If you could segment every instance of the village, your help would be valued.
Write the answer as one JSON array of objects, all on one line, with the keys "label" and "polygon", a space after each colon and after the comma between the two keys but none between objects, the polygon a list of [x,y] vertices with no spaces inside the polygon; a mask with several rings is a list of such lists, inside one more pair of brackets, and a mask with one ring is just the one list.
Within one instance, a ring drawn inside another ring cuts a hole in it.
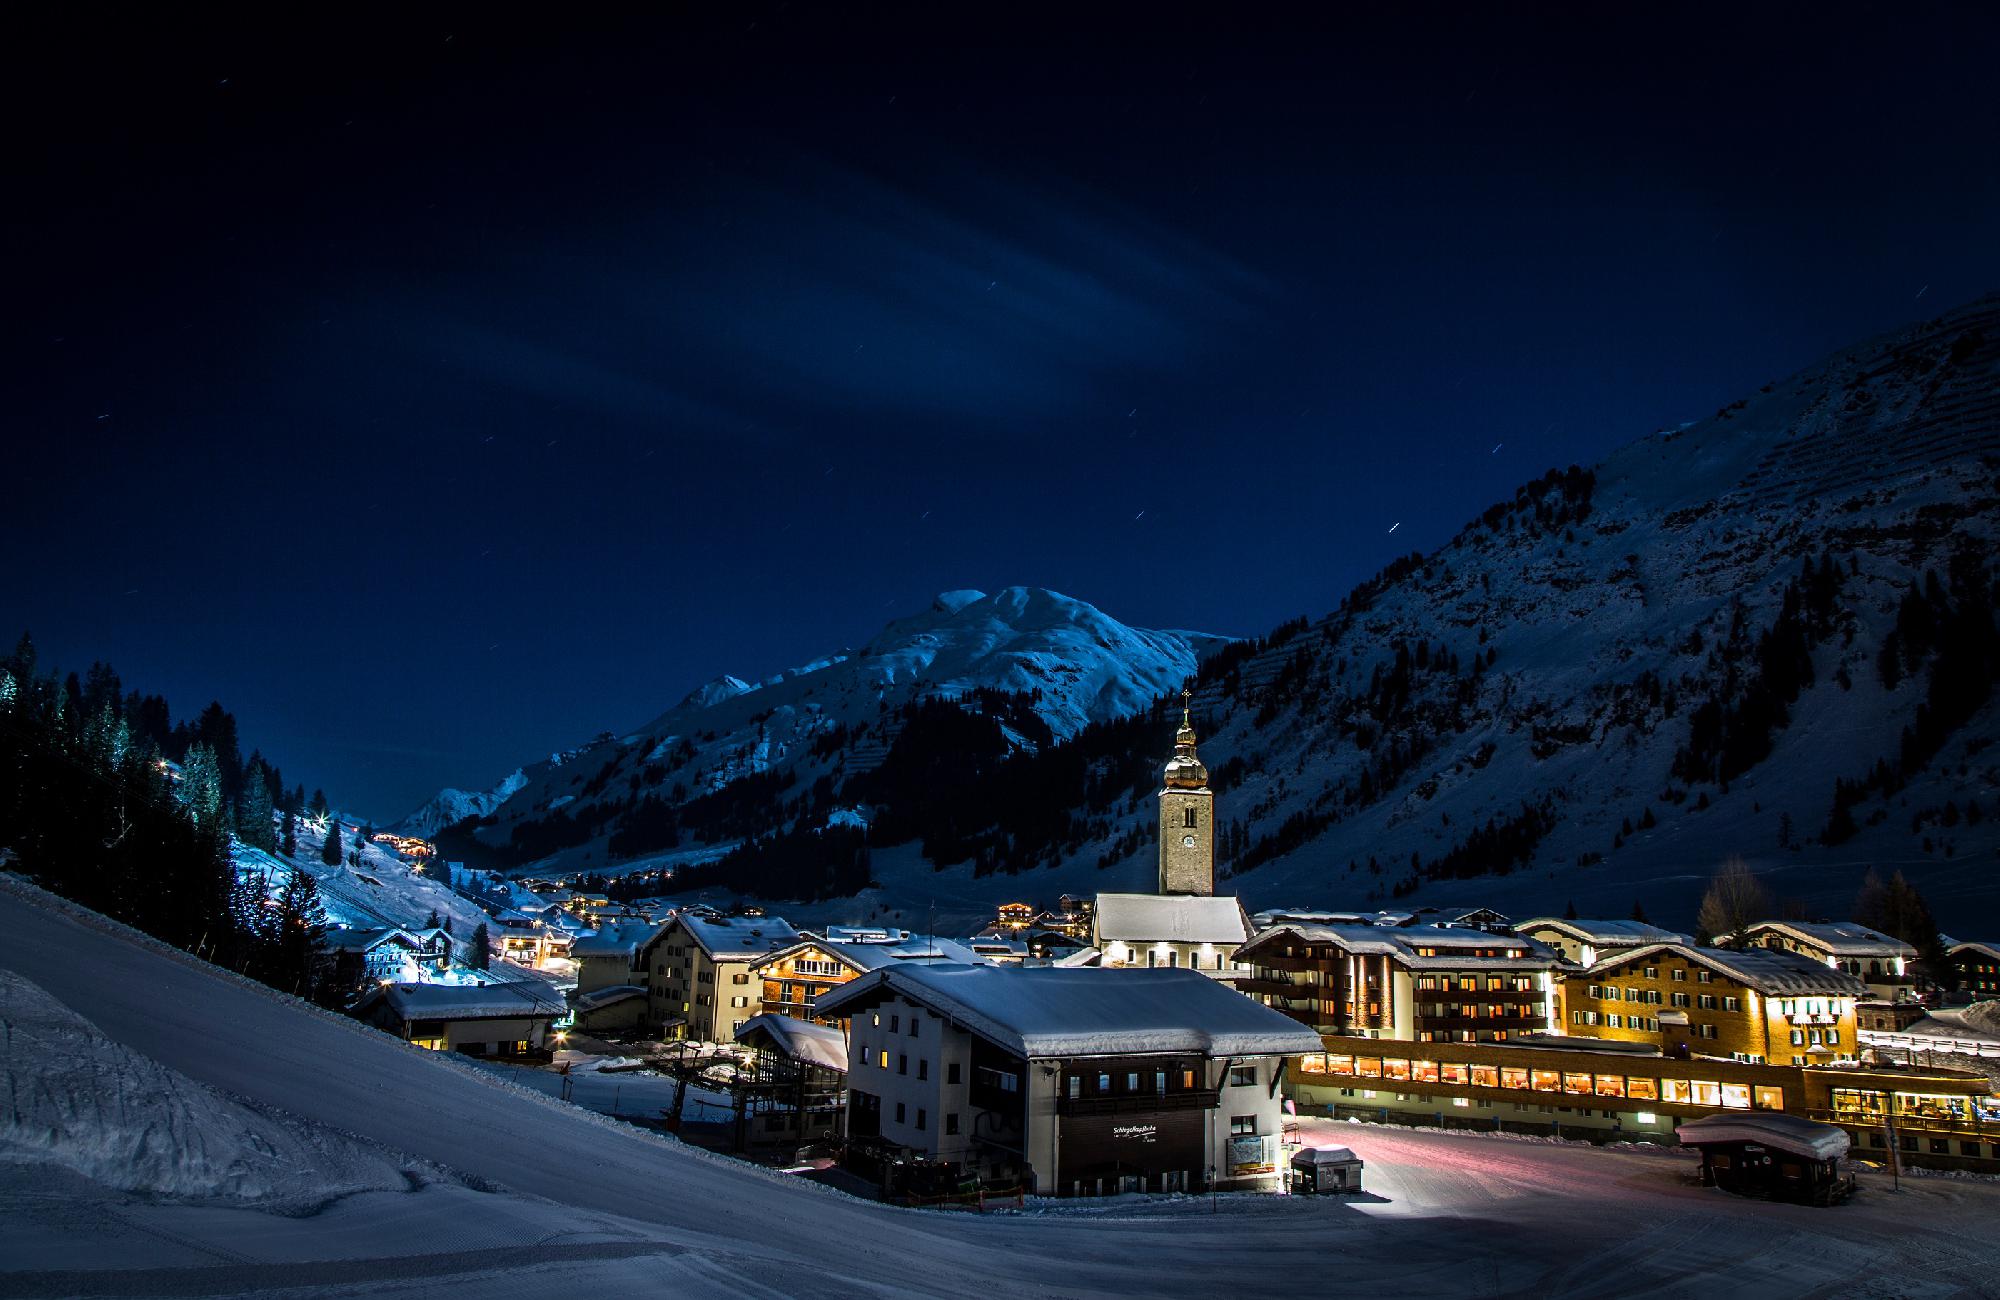
[{"label": "village", "polygon": [[[1486,908],[1388,910],[1246,909],[1215,889],[1215,795],[1185,712],[1160,788],[1158,890],[1005,904],[978,933],[952,938],[879,925],[799,928],[758,908],[675,907],[662,913],[540,880],[521,887],[550,901],[540,917],[496,913],[489,952],[455,961],[450,937],[436,928],[331,929],[327,942],[357,1017],[420,1048],[459,1053],[555,1097],[859,1194],[906,1204],[986,1204],[990,1199],[1239,1192],[1363,1192],[1363,1162],[1338,1141],[1340,1127],[1359,1123],[1701,1151],[1703,1180],[1764,1196],[1827,1204],[1852,1192],[1852,1167],[2000,1174],[1999,944],[1940,938],[1948,968],[1927,969],[1913,943],[1850,921],[1752,918],[1707,942],[1636,919],[1510,918]],[[430,846],[400,836],[387,846],[415,864]]]}]

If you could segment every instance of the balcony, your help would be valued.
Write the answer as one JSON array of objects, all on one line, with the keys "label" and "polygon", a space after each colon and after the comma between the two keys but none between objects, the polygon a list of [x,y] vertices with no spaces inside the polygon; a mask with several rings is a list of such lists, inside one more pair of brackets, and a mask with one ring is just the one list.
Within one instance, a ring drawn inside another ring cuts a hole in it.
[{"label": "balcony", "polygon": [[1315,991],[1318,986],[1295,983],[1287,979],[1271,977],[1267,974],[1262,973],[1237,980],[1236,986],[1240,992],[1255,994],[1265,994],[1284,997],[1296,997]]},{"label": "balcony", "polygon": [[1058,1097],[1057,1113],[1064,1117],[1077,1116],[1137,1114],[1217,1108],[1221,1091],[1215,1089],[1196,1089],[1177,1092],[1070,1098]]}]

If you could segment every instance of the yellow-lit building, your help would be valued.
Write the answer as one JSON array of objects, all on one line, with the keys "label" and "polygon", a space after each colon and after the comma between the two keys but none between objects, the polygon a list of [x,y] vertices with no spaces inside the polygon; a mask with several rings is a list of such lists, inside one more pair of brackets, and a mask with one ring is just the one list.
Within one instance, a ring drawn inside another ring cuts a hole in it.
[{"label": "yellow-lit building", "polygon": [[647,1020],[670,1038],[715,1042],[731,1042],[740,1025],[761,1013],[762,980],[752,971],[774,952],[799,941],[800,934],[781,918],[752,915],[725,917],[715,913],[690,909],[677,914],[640,948],[636,967],[644,973],[648,995]]},{"label": "yellow-lit building", "polygon": [[1565,979],[1566,1032],[1570,1035],[1639,1044],[1652,1049],[1727,1057],[1747,1063],[1769,1062],[1801,1066],[1855,1058],[1858,1050],[1856,1004],[1870,992],[1859,978],[1798,953],[1768,949],[1725,950],[1678,944],[1658,944],[1617,953]]},{"label": "yellow-lit building", "polygon": [[1756,1110],[1780,1111],[1845,1127],[1860,1158],[1885,1161],[1891,1148],[1905,1164],[2000,1173],[2000,1112],[1989,1079],[1972,1071],[1935,1067],[1877,1067],[1858,1064],[1790,1066],[1700,1057],[1664,1058],[1641,1044],[1554,1036],[1497,1043],[1422,1043],[1326,1036],[1323,1051],[1295,1060],[1285,1084],[1300,1110],[1366,1120],[1672,1143],[1676,1124],[1709,1114]]}]

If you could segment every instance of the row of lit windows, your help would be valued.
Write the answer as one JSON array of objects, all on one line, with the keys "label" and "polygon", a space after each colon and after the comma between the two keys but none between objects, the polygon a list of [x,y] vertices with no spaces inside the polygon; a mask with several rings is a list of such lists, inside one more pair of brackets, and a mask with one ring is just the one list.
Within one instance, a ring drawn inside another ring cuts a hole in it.
[{"label": "row of lit windows", "polygon": [[1424,975],[1417,978],[1415,988],[1425,991],[1480,991],[1499,991],[1505,989],[1530,993],[1534,988],[1534,977],[1525,975],[1504,976],[1498,975],[1477,976],[1468,974],[1456,976],[1444,975]]},{"label": "row of lit windows", "polygon": [[1598,1074],[1526,1067],[1500,1066],[1327,1054],[1309,1054],[1300,1061],[1303,1072],[1392,1080],[1604,1096],[1702,1106],[1745,1108],[1783,1109],[1782,1088],[1697,1080]]}]

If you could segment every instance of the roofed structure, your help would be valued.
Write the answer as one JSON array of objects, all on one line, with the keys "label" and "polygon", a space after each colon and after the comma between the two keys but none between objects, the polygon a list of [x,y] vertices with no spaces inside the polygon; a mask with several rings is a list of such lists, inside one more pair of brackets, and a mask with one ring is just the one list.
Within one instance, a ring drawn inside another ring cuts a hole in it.
[{"label": "roofed structure", "polygon": [[1220,1057],[1291,1055],[1322,1050],[1319,1035],[1194,971],[1180,969],[1118,970],[1084,967],[1008,967],[905,963],[879,969],[836,989],[821,1000],[821,1011],[849,1017],[888,998],[903,997],[1024,1059],[1186,1053]]}]

